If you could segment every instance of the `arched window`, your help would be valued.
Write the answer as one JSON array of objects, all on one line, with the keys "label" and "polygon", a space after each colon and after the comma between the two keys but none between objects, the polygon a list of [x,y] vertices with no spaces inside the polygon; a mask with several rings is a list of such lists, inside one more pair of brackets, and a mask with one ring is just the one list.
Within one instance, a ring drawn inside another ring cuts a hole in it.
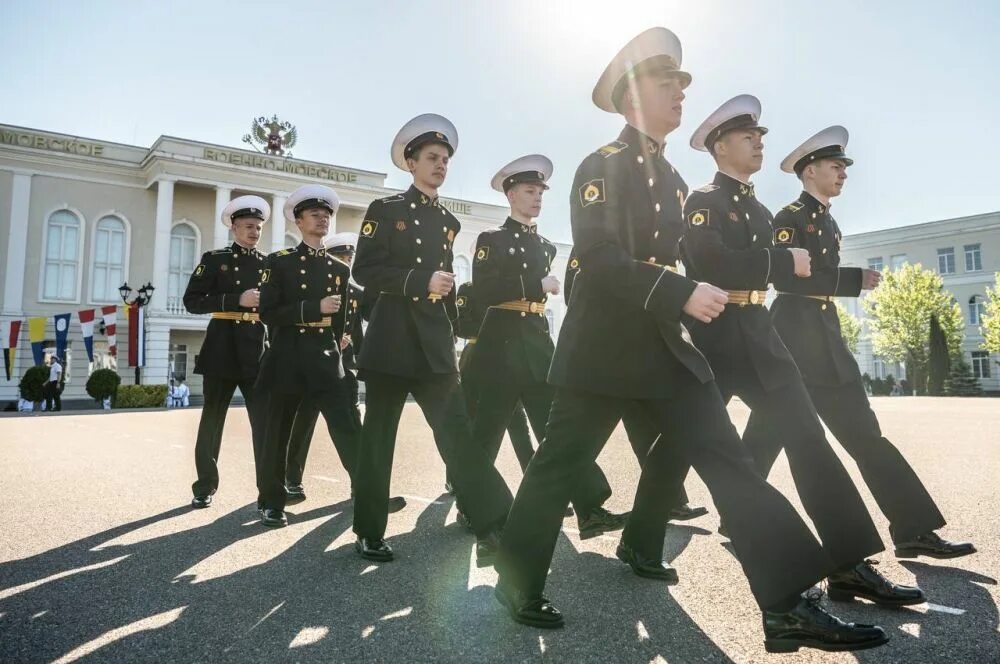
[{"label": "arched window", "polygon": [[969,323],[973,325],[979,325],[983,314],[985,311],[985,301],[982,295],[972,295],[968,301],[969,319]]},{"label": "arched window", "polygon": [[[301,240],[294,235],[290,233],[286,233],[284,241],[285,245],[285,248],[291,248],[296,247],[300,244]],[[277,248],[274,249],[277,250]]]},{"label": "arched window", "polygon": [[453,262],[453,268],[456,275],[456,283],[460,285],[468,281],[472,278],[469,259],[464,256],[455,256]]},{"label": "arched window", "polygon": [[167,309],[170,313],[181,314],[185,313],[182,299],[189,279],[195,267],[198,256],[198,236],[194,227],[190,223],[183,222],[175,225],[171,230],[168,281],[168,292]]},{"label": "arched window", "polygon": [[119,301],[118,289],[126,280],[127,227],[124,221],[116,215],[103,216],[97,223],[94,232],[93,258],[91,280],[91,301],[110,303]]},{"label": "arched window", "polygon": [[43,277],[42,299],[49,300],[73,301],[78,300],[78,281],[82,232],[82,219],[76,214],[65,208],[52,213],[46,223],[46,240]]}]

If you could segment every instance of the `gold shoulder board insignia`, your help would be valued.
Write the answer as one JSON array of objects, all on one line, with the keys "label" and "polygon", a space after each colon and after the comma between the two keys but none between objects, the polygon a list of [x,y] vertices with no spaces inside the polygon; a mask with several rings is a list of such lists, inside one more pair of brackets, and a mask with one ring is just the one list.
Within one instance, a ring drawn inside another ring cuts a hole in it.
[{"label": "gold shoulder board insignia", "polygon": [[796,212],[800,210],[804,205],[803,203],[796,201],[786,206],[784,209],[792,212]]},{"label": "gold shoulder board insignia", "polygon": [[194,272],[195,277],[196,276],[201,276],[203,273],[205,269],[205,265],[203,264],[199,264],[196,268]]},{"label": "gold shoulder board insignia", "polygon": [[709,223],[710,215],[709,209],[698,209],[688,215],[688,220],[691,226],[700,226]]},{"label": "gold shoulder board insignia", "polygon": [[580,188],[579,192],[582,206],[586,207],[593,204],[605,203],[605,182],[603,178],[599,178],[584,183]]},{"label": "gold shoulder board insignia", "polygon": [[214,250],[210,252],[212,255],[231,254],[232,250],[230,248],[226,248],[224,249],[220,249]]},{"label": "gold shoulder board insignia", "polygon": [[622,151],[628,147],[628,144],[620,141],[615,141],[603,146],[597,150],[597,153],[606,158]]},{"label": "gold shoulder board insignia", "polygon": [[262,271],[260,282],[261,284],[268,283],[269,281],[270,274],[271,270],[270,269],[266,269]]},{"label": "gold shoulder board insignia", "polygon": [[292,253],[295,252],[295,249],[287,248],[285,249],[280,250],[275,254],[278,256],[284,256]]},{"label": "gold shoulder board insignia", "polygon": [[719,187],[713,184],[708,184],[694,190],[701,193],[710,193],[718,189]]},{"label": "gold shoulder board insignia", "polygon": [[378,226],[378,222],[373,220],[365,220],[361,228],[361,233],[362,237],[373,238],[376,230]]},{"label": "gold shoulder board insignia", "polygon": [[792,228],[783,227],[781,228],[775,229],[775,244],[783,244],[791,242],[794,235],[794,229]]},{"label": "gold shoulder board insignia", "polygon": [[476,261],[482,262],[488,259],[489,251],[489,246],[483,246],[478,249],[476,255]]}]

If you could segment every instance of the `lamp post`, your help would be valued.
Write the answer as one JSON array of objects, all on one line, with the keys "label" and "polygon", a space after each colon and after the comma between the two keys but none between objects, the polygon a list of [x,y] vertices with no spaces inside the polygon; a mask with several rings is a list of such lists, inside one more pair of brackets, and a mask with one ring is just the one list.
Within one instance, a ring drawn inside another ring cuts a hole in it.
[{"label": "lamp post", "polygon": [[[148,280],[147,283],[138,289],[136,296],[130,302],[129,297],[134,290],[125,282],[118,289],[121,297],[126,306],[130,307],[134,306],[139,308],[143,307],[149,303],[152,297],[155,288]],[[140,385],[140,367],[137,362],[135,369],[135,384]],[[136,335],[137,339],[141,336],[144,344],[145,339],[145,335]]]}]

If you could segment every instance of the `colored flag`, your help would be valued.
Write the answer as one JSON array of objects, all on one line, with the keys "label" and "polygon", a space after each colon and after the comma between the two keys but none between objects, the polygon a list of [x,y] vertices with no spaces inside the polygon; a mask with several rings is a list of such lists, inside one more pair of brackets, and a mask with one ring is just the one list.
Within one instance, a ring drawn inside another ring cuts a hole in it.
[{"label": "colored flag", "polygon": [[3,351],[6,376],[7,381],[11,380],[12,373],[16,351],[17,342],[22,321],[18,320],[0,322],[0,347]]},{"label": "colored flag", "polygon": [[144,308],[133,304],[128,307],[129,340],[128,363],[129,367],[142,367],[145,363],[145,354],[144,350],[145,342],[144,317]]},{"label": "colored flag", "polygon": [[93,343],[94,321],[95,314],[93,309],[89,310],[82,310],[78,312],[82,333],[82,335],[89,361],[94,362],[93,349]]},{"label": "colored flag", "polygon": [[44,350],[43,345],[47,318],[43,317],[28,318],[29,335],[34,361],[36,366],[44,364]]},{"label": "colored flag", "polygon": [[117,305],[106,306],[101,308],[107,338],[108,352],[111,356],[117,356],[116,324],[117,316]]},{"label": "colored flag", "polygon": [[56,342],[56,355],[62,364],[66,364],[65,353],[67,343],[68,333],[71,314],[66,312],[65,314],[54,315]]}]

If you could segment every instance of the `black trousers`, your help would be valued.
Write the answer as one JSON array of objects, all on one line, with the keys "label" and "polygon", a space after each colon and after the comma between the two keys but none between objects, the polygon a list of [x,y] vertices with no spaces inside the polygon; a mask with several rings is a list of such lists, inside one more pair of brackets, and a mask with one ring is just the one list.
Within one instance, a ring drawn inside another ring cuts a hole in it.
[{"label": "black trousers", "polygon": [[476,533],[484,534],[501,525],[506,517],[512,498],[504,479],[496,470],[485,452],[471,443],[471,429],[462,388],[457,374],[433,374],[417,379],[366,371],[366,407],[355,484],[354,532],[361,537],[378,540],[384,537],[388,515],[387,510],[394,450],[399,422],[407,397],[412,394],[432,430],[435,442],[464,513],[468,516]]},{"label": "black trousers", "polygon": [[[287,455],[286,484],[290,486],[302,484],[305,465],[316,425],[321,411],[320,399],[312,398],[304,398],[296,412],[291,430]],[[345,390],[335,392],[339,402],[336,406],[337,414],[330,417],[324,416],[329,434],[336,446],[338,439],[342,440],[345,436],[341,430],[349,424],[353,424],[356,442],[352,454],[356,455],[356,450],[359,443],[362,421],[359,406],[359,385],[356,377],[349,369],[344,378]],[[344,464],[350,474],[356,465],[356,458],[351,460],[350,465]],[[339,446],[337,454],[341,454]]]},{"label": "black trousers", "polygon": [[292,428],[298,413],[305,409],[306,413],[313,410],[323,415],[341,462],[351,477],[353,485],[356,474],[360,430],[346,405],[349,399],[350,385],[341,379],[328,390],[311,393],[287,393],[275,390],[269,393],[267,399],[267,424],[263,444],[262,457],[257,465],[258,502],[262,507],[283,510],[286,504],[287,494],[285,485]]},{"label": "black trousers", "polygon": [[[567,503],[585,469],[596,459],[625,410],[637,402],[657,423],[661,436],[652,447],[641,472],[632,518],[622,539],[646,556],[662,551],[668,505],[664,496],[664,476],[678,474],[678,467],[668,461],[675,445],[707,484],[719,513],[731,525],[731,539],[758,603],[763,607],[772,606],[812,586],[831,571],[832,562],[788,501],[760,477],[744,450],[714,383],[710,382],[682,390],[674,400],[633,401],[567,389],[557,389],[545,437],[529,466],[512,506],[504,531],[497,566],[502,583],[511,585],[530,597],[541,596]],[[677,495],[672,487],[668,495]]]},{"label": "black trousers", "polygon": [[[945,519],[913,469],[895,446],[884,437],[859,377],[857,381],[838,386],[807,386],[809,395],[819,415],[831,432],[856,462],[864,480],[882,511],[890,522],[890,531],[894,541],[902,542],[943,527]],[[784,444],[783,436],[770,430],[767,420],[754,411],[743,437],[763,477],[767,477]]]},{"label": "black trousers", "polygon": [[[555,389],[546,383],[491,383],[484,383],[479,391],[479,399],[473,424],[473,439],[482,449],[486,450],[491,462],[495,462],[503,437],[504,431],[518,403],[522,403],[536,437],[540,440],[544,438]],[[571,497],[575,512],[581,518],[586,517],[596,508],[601,506],[613,493],[604,473],[594,461],[584,472]]]},{"label": "black trousers", "polygon": [[[625,409],[622,415],[622,423],[626,431],[631,446],[640,466],[644,464],[650,450],[660,435],[659,428],[655,419],[649,415],[640,402],[631,402],[625,405]],[[684,459],[680,446],[671,445],[662,451],[665,455],[664,462],[677,469],[676,476],[680,478],[680,485],[675,496],[668,497],[670,508],[679,507],[688,503],[689,499],[683,484],[689,465]]]},{"label": "black trousers", "polygon": [[217,461],[220,453],[223,430],[230,403],[238,386],[244,398],[250,422],[255,465],[260,461],[261,446],[264,434],[264,408],[257,396],[254,385],[255,378],[234,379],[209,375],[204,375],[203,380],[204,403],[198,429],[195,450],[195,462],[198,478],[192,486],[193,495],[202,497],[214,494],[218,490],[219,476]]},{"label": "black trousers", "polygon": [[[519,400],[515,405],[506,426],[506,430],[523,473],[534,454],[534,447],[528,425],[528,420],[523,406]],[[470,419],[475,423],[477,405],[479,400],[480,388],[463,374],[461,380]]]},{"label": "black trousers", "polygon": [[62,406],[61,401],[61,394],[58,381],[48,381],[43,386],[43,395],[46,412],[61,411]]}]

